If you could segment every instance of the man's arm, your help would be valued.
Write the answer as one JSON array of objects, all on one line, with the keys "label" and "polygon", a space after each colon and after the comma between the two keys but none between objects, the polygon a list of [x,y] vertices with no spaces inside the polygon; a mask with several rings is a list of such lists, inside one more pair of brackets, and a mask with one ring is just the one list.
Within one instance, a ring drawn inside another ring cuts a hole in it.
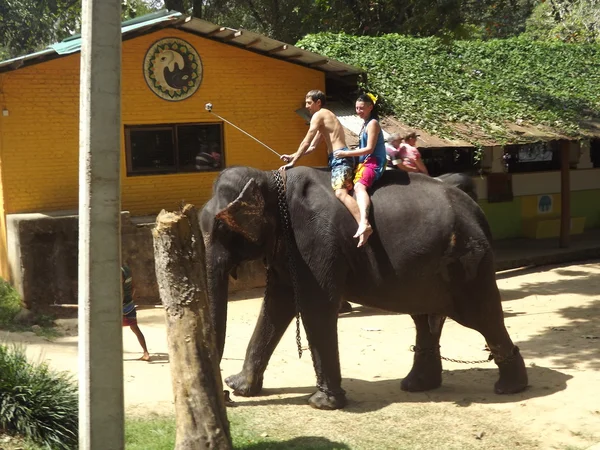
[{"label": "man's arm", "polygon": [[284,169],[292,168],[299,159],[306,153],[311,153],[309,152],[313,150],[308,151],[311,144],[316,137],[319,133],[319,129],[321,125],[321,116],[318,111],[312,116],[309,129],[304,139],[295,153],[291,155],[282,155],[281,159],[289,164],[280,167]]},{"label": "man's arm", "polygon": [[377,142],[379,132],[381,129],[377,121],[371,121],[367,127],[368,139],[366,147],[353,150],[337,151],[333,153],[336,158],[343,157],[354,157],[366,155],[373,153]]},{"label": "man's arm", "polygon": [[310,145],[307,150],[304,154],[308,154],[314,151],[317,147],[321,140],[322,136],[320,130],[318,130]]}]

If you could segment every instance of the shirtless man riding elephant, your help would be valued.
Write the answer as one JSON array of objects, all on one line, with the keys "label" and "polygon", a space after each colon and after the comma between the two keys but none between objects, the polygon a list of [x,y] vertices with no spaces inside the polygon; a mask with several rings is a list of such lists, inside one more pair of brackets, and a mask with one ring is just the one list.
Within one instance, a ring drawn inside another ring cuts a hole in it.
[{"label": "shirtless man riding elephant", "polygon": [[368,221],[367,213],[361,214],[361,210],[369,211],[364,204],[361,209],[358,203],[349,193],[354,187],[354,174],[356,162],[354,157],[336,157],[335,153],[342,151],[345,152],[349,151],[346,144],[342,125],[334,113],[325,108],[326,97],[322,91],[312,90],[307,93],[305,105],[311,117],[310,127],[304,139],[295,153],[290,155],[282,155],[281,159],[288,164],[281,167],[285,169],[291,169],[301,157],[314,151],[322,138],[326,142],[328,154],[328,165],[331,170],[331,184],[336,196],[346,207],[360,226],[353,237],[359,238],[358,247],[363,246],[372,232],[372,228]]}]

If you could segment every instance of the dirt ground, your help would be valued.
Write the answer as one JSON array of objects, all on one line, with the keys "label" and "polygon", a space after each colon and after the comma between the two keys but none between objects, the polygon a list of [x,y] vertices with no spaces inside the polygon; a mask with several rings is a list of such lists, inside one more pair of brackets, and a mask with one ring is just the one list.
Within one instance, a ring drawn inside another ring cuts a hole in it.
[{"label": "dirt ground", "polygon": [[[295,328],[291,326],[276,350],[265,375],[263,396],[251,398],[232,397],[238,406],[228,412],[248,424],[264,436],[300,441],[310,435],[312,442],[329,443],[331,448],[365,449],[432,448],[456,449],[473,448],[586,449],[600,442],[600,260],[586,263],[509,271],[498,274],[507,326],[512,338],[520,347],[528,368],[530,387],[523,393],[510,396],[497,396],[492,392],[497,373],[494,363],[470,364],[444,362],[444,380],[441,388],[425,393],[404,393],[399,388],[400,381],[410,370],[412,355],[408,347],[414,343],[414,327],[411,318],[359,306],[339,319],[340,348],[343,382],[350,402],[343,411],[318,411],[307,406],[306,400],[313,391],[315,379],[309,351],[298,360],[294,336]],[[136,337],[127,329],[123,329],[126,409],[130,415],[173,414],[173,407],[166,337],[162,308],[151,308],[138,311],[140,327],[145,334],[152,357],[151,363],[136,361],[140,354]],[[260,290],[239,295],[230,302],[226,348],[222,368],[223,377],[239,372],[260,305]],[[57,369],[77,372],[77,336],[72,335],[49,342],[30,333],[1,335],[0,339],[26,343],[29,357],[46,360]],[[448,320],[442,336],[442,355],[449,358],[469,360],[485,359],[484,339],[477,333]],[[62,325],[73,335],[74,321],[66,320]]]}]

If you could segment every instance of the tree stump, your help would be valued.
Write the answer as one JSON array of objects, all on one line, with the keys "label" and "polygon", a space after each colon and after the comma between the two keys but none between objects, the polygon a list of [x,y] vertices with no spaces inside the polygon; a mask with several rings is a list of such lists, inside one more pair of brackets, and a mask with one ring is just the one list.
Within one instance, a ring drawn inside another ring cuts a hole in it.
[{"label": "tree stump", "polygon": [[176,414],[176,441],[175,450],[219,449],[231,449],[232,445],[223,394],[223,388],[216,348],[216,339],[210,318],[207,290],[204,244],[198,223],[197,210],[191,205],[186,205],[181,212],[174,213],[163,211],[158,215],[153,235],[156,273],[161,301],[165,307],[169,353]]}]

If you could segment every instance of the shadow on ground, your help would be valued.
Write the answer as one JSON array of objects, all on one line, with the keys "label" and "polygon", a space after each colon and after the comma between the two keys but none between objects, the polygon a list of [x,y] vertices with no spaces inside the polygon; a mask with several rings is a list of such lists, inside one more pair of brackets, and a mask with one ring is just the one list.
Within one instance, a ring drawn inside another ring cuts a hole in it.
[{"label": "shadow on ground", "polygon": [[[548,396],[566,389],[567,381],[573,377],[556,370],[537,366],[528,368],[530,386],[522,393],[511,395],[498,395],[493,393],[493,387],[498,377],[497,369],[484,369],[476,368],[443,372],[443,384],[440,388],[425,392],[415,393],[405,392],[400,389],[400,380],[367,380],[344,378],[343,387],[346,391],[348,399],[346,411],[360,413],[379,410],[395,403],[452,403],[457,406],[466,407],[472,404],[498,404],[511,403],[516,404],[529,399]],[[315,387],[304,387],[263,389],[261,397],[253,398],[236,398],[237,406],[280,405],[299,405],[306,404],[310,395],[315,392]],[[289,394],[301,394],[297,396],[286,396]]]},{"label": "shadow on ground", "polygon": [[245,445],[236,448],[243,450],[275,450],[300,449],[323,450],[341,450],[350,449],[350,447],[343,443],[331,441],[322,437],[314,437],[304,436],[284,441],[272,442],[264,442],[253,444]]},{"label": "shadow on ground", "polygon": [[562,369],[572,369],[579,365],[583,365],[595,370],[600,370],[600,323],[598,319],[600,315],[600,300],[595,300],[586,305],[579,307],[567,307],[556,311],[564,318],[571,322],[564,325],[553,326],[549,324],[542,332],[537,334],[527,341],[519,342],[519,346],[528,359],[552,357],[556,366]]},{"label": "shadow on ground", "polygon": [[500,294],[503,301],[518,300],[533,295],[583,294],[590,294],[593,287],[597,287],[600,293],[600,273],[592,273],[594,272],[583,273],[578,271],[564,270],[555,270],[554,273],[561,275],[571,277],[566,279],[558,279],[554,281],[543,281],[535,283],[524,283],[517,289],[500,289]]}]

